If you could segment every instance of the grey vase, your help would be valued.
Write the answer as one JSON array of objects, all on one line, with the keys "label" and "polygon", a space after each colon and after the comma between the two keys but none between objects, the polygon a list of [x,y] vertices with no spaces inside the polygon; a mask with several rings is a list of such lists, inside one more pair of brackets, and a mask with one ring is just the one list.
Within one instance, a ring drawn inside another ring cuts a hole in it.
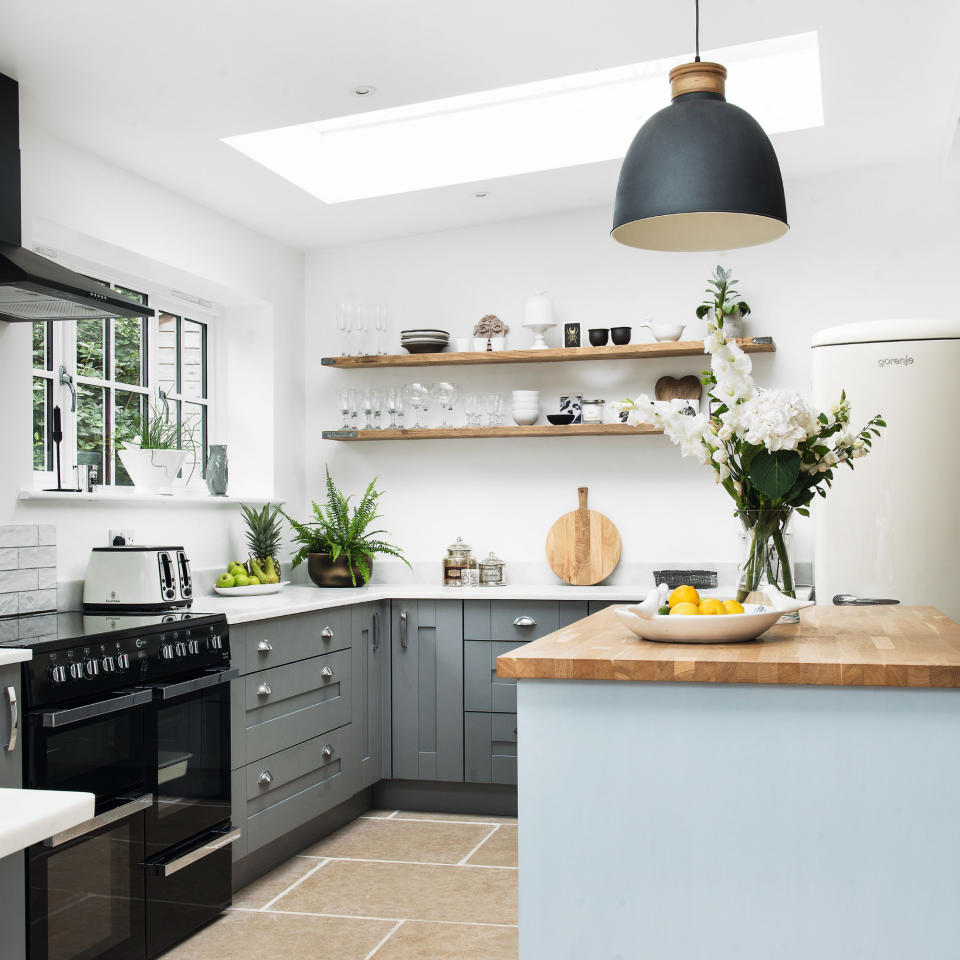
[{"label": "grey vase", "polygon": [[211,495],[216,496],[223,496],[227,494],[228,474],[227,448],[225,444],[209,445],[205,476],[206,484]]}]

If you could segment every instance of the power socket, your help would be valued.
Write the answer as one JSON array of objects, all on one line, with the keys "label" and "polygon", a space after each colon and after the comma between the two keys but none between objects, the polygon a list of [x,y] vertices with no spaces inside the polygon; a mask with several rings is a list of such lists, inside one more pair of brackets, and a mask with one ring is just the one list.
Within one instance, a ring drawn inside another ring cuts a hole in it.
[{"label": "power socket", "polygon": [[134,532],[132,528],[109,528],[109,536],[108,545],[115,546],[129,546],[134,544]]}]

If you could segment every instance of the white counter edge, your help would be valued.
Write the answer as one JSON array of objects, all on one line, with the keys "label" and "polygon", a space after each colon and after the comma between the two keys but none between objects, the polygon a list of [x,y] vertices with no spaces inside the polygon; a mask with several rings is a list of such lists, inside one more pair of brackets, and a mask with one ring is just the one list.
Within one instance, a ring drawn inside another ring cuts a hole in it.
[{"label": "white counter edge", "polygon": [[94,794],[81,792],[0,788],[0,858],[10,855],[84,822],[94,817],[95,807]]}]

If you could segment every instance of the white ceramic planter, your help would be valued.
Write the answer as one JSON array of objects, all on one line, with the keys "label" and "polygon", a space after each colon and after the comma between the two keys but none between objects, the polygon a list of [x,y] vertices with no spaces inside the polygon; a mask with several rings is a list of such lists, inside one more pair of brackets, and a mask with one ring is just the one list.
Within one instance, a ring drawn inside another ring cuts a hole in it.
[{"label": "white ceramic planter", "polygon": [[147,492],[169,495],[173,494],[173,484],[188,456],[188,451],[174,450],[141,449],[138,447],[129,446],[119,451],[120,459],[136,486]]}]

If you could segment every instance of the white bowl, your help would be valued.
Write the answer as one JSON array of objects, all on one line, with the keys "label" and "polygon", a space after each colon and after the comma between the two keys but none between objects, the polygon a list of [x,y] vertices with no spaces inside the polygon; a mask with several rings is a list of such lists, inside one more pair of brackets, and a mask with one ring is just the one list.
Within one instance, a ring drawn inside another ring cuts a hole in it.
[{"label": "white bowl", "polygon": [[533,411],[539,411],[539,403],[535,402],[516,401],[512,403],[512,409],[516,411],[528,412]]},{"label": "white bowl", "polygon": [[642,326],[647,326],[654,338],[658,341],[678,341],[684,331],[686,324],[662,324],[646,323]]},{"label": "white bowl", "polygon": [[533,425],[539,418],[539,408],[533,408],[527,409],[514,407],[512,410],[512,415],[515,422],[519,425]]}]

